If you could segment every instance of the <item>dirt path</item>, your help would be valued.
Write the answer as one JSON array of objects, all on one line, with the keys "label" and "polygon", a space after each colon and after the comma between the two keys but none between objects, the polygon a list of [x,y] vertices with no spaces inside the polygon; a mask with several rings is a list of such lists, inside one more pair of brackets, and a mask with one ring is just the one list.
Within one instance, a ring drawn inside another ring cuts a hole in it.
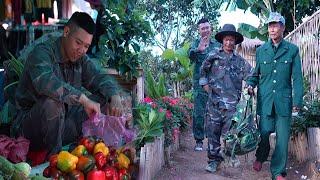
[{"label": "dirt path", "polygon": [[[206,151],[198,152],[193,151],[194,141],[192,136],[191,129],[181,134],[180,149],[172,155],[172,163],[171,167],[165,167],[160,171],[155,179],[160,180],[228,180],[232,179],[243,180],[270,180],[269,166],[269,162],[264,163],[263,167],[261,172],[256,172],[252,170],[252,164],[255,159],[253,152],[246,156],[240,156],[239,158],[241,163],[240,167],[234,168],[227,165],[223,163],[221,164],[218,172],[214,174],[209,173],[204,170],[207,164],[207,156]],[[288,174],[287,179],[294,180],[302,179],[301,177],[303,174],[298,170],[303,166],[293,166],[293,162],[289,162],[288,169]]]}]

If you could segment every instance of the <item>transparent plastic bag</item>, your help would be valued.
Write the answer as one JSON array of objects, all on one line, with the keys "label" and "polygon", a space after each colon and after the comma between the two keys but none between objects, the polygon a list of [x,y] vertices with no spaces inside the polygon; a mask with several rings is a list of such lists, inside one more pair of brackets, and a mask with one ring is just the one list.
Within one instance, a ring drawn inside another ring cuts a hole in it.
[{"label": "transparent plastic bag", "polygon": [[103,138],[104,142],[109,146],[119,147],[134,140],[135,134],[134,130],[132,129],[127,129],[125,125],[126,124],[126,120],[127,118],[123,116],[121,117],[109,116],[102,114],[94,116],[92,119],[89,119],[82,124],[82,131],[84,136],[97,136]]}]

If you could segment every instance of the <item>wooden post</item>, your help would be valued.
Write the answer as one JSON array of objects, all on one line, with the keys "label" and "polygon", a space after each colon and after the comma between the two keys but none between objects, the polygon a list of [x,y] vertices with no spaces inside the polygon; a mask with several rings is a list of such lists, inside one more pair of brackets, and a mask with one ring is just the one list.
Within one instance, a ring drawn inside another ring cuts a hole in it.
[{"label": "wooden post", "polygon": [[137,79],[137,86],[136,84],[137,90],[137,102],[142,102],[142,101],[144,97],[144,74],[143,69],[138,69],[139,75],[139,77]]},{"label": "wooden post", "polygon": [[308,128],[308,138],[309,152],[309,156],[310,160],[315,161],[320,161],[320,128]]},{"label": "wooden post", "polygon": [[289,152],[295,157],[298,162],[304,162],[308,160],[308,146],[307,137],[305,133],[299,133],[295,136],[294,136],[290,139],[289,148],[290,149]]}]

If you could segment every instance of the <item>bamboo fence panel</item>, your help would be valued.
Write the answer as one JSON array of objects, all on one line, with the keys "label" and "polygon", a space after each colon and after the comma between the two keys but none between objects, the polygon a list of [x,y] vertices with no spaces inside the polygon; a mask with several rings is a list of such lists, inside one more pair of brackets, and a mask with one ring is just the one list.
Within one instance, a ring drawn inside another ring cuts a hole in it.
[{"label": "bamboo fence panel", "polygon": [[320,80],[319,78],[320,72],[320,54],[319,50],[320,45],[320,41],[319,37],[320,33],[320,9],[316,12],[304,22],[300,25],[293,31],[284,38],[289,41],[298,46],[300,50],[300,54],[302,62],[302,68],[304,76],[309,80],[311,87],[311,92],[315,92],[319,87],[318,85]]}]

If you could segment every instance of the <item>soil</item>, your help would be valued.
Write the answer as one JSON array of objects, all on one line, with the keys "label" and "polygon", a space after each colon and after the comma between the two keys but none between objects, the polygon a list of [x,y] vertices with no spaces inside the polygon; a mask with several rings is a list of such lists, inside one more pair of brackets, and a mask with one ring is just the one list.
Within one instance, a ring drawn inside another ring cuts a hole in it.
[{"label": "soil", "polygon": [[[222,163],[219,168],[217,172],[213,174],[205,171],[205,168],[207,164],[207,155],[206,151],[195,152],[193,149],[195,144],[192,134],[192,131],[189,129],[181,133],[180,138],[180,148],[175,152],[171,156],[171,163],[162,169],[155,178],[157,180],[213,180],[229,180],[233,179],[244,180],[271,180],[271,175],[269,171],[270,162],[263,163],[262,171],[257,172],[252,169],[252,165],[255,159],[255,151],[243,156],[238,156],[241,163],[238,168],[232,167],[226,163]],[[292,157],[289,157],[289,161],[287,167],[287,179],[293,180],[308,179],[308,177],[305,177],[307,170],[307,163],[299,164],[294,161]],[[206,144],[207,142],[203,143]]]}]

